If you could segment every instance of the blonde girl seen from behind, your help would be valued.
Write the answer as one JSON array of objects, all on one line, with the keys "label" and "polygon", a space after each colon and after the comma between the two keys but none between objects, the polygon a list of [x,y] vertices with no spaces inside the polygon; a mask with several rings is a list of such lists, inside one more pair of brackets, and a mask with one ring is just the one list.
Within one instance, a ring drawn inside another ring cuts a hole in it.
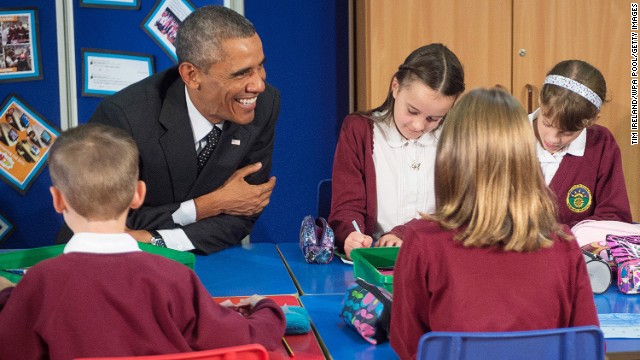
[{"label": "blonde girl seen from behind", "polygon": [[514,97],[500,89],[476,89],[462,96],[450,111],[444,123],[437,150],[435,172],[436,209],[434,214],[407,223],[402,246],[395,264],[390,339],[392,346],[401,359],[415,358],[419,338],[429,331],[489,332],[534,330],[599,324],[588,274],[580,249],[567,227],[556,221],[555,202],[544,182],[535,152],[535,139],[525,111]]}]

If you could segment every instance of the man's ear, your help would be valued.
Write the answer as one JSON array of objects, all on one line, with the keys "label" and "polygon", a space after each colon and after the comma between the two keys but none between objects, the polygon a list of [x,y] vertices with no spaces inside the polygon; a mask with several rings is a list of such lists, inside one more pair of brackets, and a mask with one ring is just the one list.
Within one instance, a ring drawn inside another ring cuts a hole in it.
[{"label": "man's ear", "polygon": [[49,189],[52,196],[52,200],[53,206],[56,212],[62,214],[66,209],[67,211],[67,204],[66,200],[60,190],[53,186],[52,185]]},{"label": "man's ear", "polygon": [[138,181],[136,187],[136,189],[134,195],[130,204],[130,208],[132,209],[136,209],[140,207],[144,203],[144,199],[146,194],[146,184],[142,181]]},{"label": "man's ear", "polygon": [[199,69],[194,65],[189,62],[183,62],[179,65],[178,70],[183,81],[188,88],[194,89],[198,89],[200,85],[201,80],[200,78],[201,74]]}]

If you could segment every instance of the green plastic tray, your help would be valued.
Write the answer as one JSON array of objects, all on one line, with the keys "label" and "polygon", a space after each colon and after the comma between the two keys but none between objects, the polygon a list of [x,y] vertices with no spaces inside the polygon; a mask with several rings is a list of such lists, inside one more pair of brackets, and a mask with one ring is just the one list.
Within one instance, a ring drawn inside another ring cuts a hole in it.
[{"label": "green plastic tray", "polygon": [[383,288],[393,293],[393,275],[385,275],[381,274],[378,268],[385,267],[394,267],[398,255],[399,247],[383,247],[381,248],[359,248],[352,250],[351,255],[353,262],[355,278],[361,278],[370,283]]},{"label": "green plastic tray", "polygon": [[[30,249],[11,251],[0,253],[0,269],[8,269],[23,268],[32,266],[43,260],[57,256],[63,253],[65,244],[41,247]],[[195,263],[195,255],[189,252],[183,252],[171,249],[159,247],[143,243],[138,243],[141,250],[171,259],[183,264],[189,268],[194,269]],[[16,283],[22,278],[22,276],[0,271],[0,275]]]}]

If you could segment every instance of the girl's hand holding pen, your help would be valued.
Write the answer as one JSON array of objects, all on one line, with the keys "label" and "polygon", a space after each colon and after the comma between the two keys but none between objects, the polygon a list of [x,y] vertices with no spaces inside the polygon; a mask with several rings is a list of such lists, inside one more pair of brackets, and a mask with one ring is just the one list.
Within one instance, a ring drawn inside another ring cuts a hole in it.
[{"label": "girl's hand holding pen", "polygon": [[356,231],[351,232],[345,240],[344,248],[346,257],[351,260],[350,253],[354,248],[371,247],[373,240],[370,236],[362,234],[357,224],[354,219],[353,224]]}]

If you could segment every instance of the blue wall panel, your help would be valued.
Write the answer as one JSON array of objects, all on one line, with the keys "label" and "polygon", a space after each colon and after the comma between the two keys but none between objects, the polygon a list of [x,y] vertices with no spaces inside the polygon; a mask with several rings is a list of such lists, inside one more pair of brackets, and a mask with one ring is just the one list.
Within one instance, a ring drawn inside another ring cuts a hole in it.
[{"label": "blue wall panel", "polygon": [[[56,13],[54,1],[28,0],[4,0],[0,7],[12,9],[36,8],[38,27],[37,36],[39,40],[41,56],[42,79],[16,82],[0,83],[0,102],[5,100],[8,94],[14,93],[19,95],[27,104],[39,113],[53,125],[59,128],[61,120],[59,97],[58,54],[56,31]],[[35,179],[27,193],[23,196],[4,182],[0,180],[0,210],[15,227],[13,233],[1,241],[0,247],[12,248],[17,247],[30,247],[46,245],[52,241],[61,223],[61,219],[52,208],[49,191],[50,181],[48,169],[46,166],[41,174]]]},{"label": "blue wall panel", "polygon": [[269,205],[255,225],[250,241],[258,242],[297,242],[300,224],[303,216],[316,213],[316,186],[321,179],[330,178],[339,127],[349,109],[348,66],[348,2],[338,0],[280,1],[245,0],[245,16],[254,23],[262,40],[266,58],[267,80],[281,91],[281,108],[277,129],[272,174],[277,177],[276,186]]}]

